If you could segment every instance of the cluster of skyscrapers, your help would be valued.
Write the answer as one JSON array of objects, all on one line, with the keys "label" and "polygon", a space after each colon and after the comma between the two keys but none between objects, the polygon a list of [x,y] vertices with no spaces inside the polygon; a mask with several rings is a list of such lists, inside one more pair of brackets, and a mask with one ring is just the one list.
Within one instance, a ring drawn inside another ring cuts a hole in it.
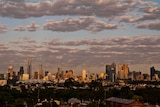
[{"label": "cluster of skyscrapers", "polygon": [[[114,82],[116,80],[147,80],[145,81],[154,80],[159,81],[160,79],[160,71],[157,70],[153,67],[150,68],[150,75],[146,73],[143,73],[139,71],[130,71],[129,68],[128,64],[119,64],[117,67],[115,63],[113,63],[109,65],[106,65],[106,79],[112,82]],[[118,68],[118,70],[115,69]]]},{"label": "cluster of skyscrapers", "polygon": [[123,80],[128,79],[129,69],[128,65],[126,64],[122,64],[118,65],[118,73],[116,73],[116,65],[117,64],[113,63],[110,65],[106,65],[106,75],[107,73],[106,79],[112,82],[113,82],[117,79],[119,79]]},{"label": "cluster of skyscrapers", "polygon": [[117,80],[160,80],[160,71],[157,70],[153,67],[150,68],[150,75],[148,74],[143,74],[139,71],[130,71],[129,68],[128,64],[119,64],[117,67],[116,64],[114,62],[105,66],[105,72],[102,72],[98,74],[95,73],[89,74],[87,70],[83,69],[81,72],[81,76],[74,77],[74,71],[72,70],[62,70],[62,68],[58,67],[57,73],[53,75],[48,71],[43,72],[42,64],[40,64],[37,71],[34,71],[32,74],[32,57],[28,57],[28,60],[27,71],[28,72],[24,73],[24,69],[22,65],[16,75],[16,72],[13,71],[13,67],[11,66],[9,66],[7,76],[6,74],[6,79],[9,80],[24,80],[35,79],[52,80],[57,80],[57,81],[61,80],[65,80],[68,78],[75,78],[81,81],[89,81],[89,79],[91,80],[95,80],[98,78],[104,79],[110,81],[110,82],[114,82]]}]

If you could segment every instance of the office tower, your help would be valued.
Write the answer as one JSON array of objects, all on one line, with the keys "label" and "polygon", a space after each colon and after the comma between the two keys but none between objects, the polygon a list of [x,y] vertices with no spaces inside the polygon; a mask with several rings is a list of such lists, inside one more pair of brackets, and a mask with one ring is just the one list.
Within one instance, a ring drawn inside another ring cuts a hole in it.
[{"label": "office tower", "polygon": [[151,67],[150,70],[150,76],[151,80],[155,80],[156,78],[160,78],[160,71],[157,70],[153,67]]},{"label": "office tower", "polygon": [[122,64],[118,65],[118,79],[128,79],[129,68],[127,64]]},{"label": "office tower", "polygon": [[45,71],[45,76],[48,76],[49,71]]},{"label": "office tower", "polygon": [[105,73],[101,72],[101,74],[100,72],[98,76],[99,78],[100,79],[105,79]]},{"label": "office tower", "polygon": [[87,77],[87,72],[84,68],[82,71],[82,80],[85,80]]},{"label": "office tower", "polygon": [[13,67],[11,66],[9,66],[8,71],[8,79],[13,79]]},{"label": "office tower", "polygon": [[39,77],[38,75],[40,74],[36,71],[35,70],[33,78],[36,79],[40,78]]},{"label": "office tower", "polygon": [[64,76],[64,71],[63,73],[62,68],[58,67],[58,71],[56,76],[58,77],[56,78],[62,79]]},{"label": "office tower", "polygon": [[29,78],[29,74],[23,74],[22,76],[22,80],[28,80]]},{"label": "office tower", "polygon": [[117,64],[113,63],[110,65],[106,65],[106,72],[107,76],[106,79],[112,82],[116,81],[115,80],[116,70],[116,65]]},{"label": "office tower", "polygon": [[39,72],[39,76],[38,74],[39,78],[37,79],[42,79],[43,77],[43,71],[41,63],[39,66],[39,71],[38,69]]},{"label": "office tower", "polygon": [[4,74],[0,74],[0,80],[4,80],[5,78],[4,79]]},{"label": "office tower", "polygon": [[18,77],[20,81],[22,78],[23,73],[24,75],[24,70],[23,66],[21,66],[19,72],[18,73]]},{"label": "office tower", "polygon": [[32,61],[32,57],[28,57],[28,61],[27,74],[29,75],[29,79],[31,79],[31,72],[32,66],[31,65]]},{"label": "office tower", "polygon": [[24,74],[24,70],[23,66],[21,66],[19,72],[21,73],[19,74]]}]

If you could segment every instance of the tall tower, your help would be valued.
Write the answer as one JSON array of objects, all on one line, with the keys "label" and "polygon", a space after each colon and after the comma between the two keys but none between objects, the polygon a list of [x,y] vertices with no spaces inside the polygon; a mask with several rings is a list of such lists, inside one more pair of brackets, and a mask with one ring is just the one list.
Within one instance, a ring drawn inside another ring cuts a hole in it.
[{"label": "tall tower", "polygon": [[82,80],[84,81],[87,77],[87,73],[85,69],[83,69],[82,72]]},{"label": "tall tower", "polygon": [[32,66],[31,65],[32,61],[32,57],[28,57],[28,61],[27,74],[29,75],[29,79],[31,79],[31,72]]},{"label": "tall tower", "polygon": [[127,64],[120,64],[122,65],[118,65],[118,78],[121,79],[128,79],[129,68]]},{"label": "tall tower", "polygon": [[9,66],[8,71],[8,79],[13,79],[13,67],[11,66]]},{"label": "tall tower", "polygon": [[107,79],[108,80],[112,82],[116,81],[115,80],[116,70],[116,65],[117,64],[113,63],[110,65],[106,65],[106,69]]},{"label": "tall tower", "polygon": [[42,64],[40,64],[39,67],[38,76],[39,78],[37,79],[42,79],[43,77],[43,73]]},{"label": "tall tower", "polygon": [[23,66],[21,66],[19,72],[18,73],[18,77],[20,81],[22,78],[23,73],[24,75],[24,70]]}]

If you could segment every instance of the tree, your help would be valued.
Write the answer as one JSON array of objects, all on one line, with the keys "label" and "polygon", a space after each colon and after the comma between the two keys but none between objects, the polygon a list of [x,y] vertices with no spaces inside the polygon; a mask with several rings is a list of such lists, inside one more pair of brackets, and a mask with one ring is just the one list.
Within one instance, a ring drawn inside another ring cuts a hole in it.
[{"label": "tree", "polygon": [[68,87],[67,88],[71,89],[74,84],[75,80],[72,78],[68,78],[70,79],[65,80],[64,87]]},{"label": "tree", "polygon": [[94,103],[90,103],[85,107],[98,107],[98,104]]}]

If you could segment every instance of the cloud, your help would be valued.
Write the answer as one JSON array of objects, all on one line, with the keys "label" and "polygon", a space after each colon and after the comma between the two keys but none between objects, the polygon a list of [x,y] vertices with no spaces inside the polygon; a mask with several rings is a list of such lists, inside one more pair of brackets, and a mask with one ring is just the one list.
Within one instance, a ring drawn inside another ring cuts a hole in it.
[{"label": "cloud", "polygon": [[101,21],[96,20],[96,18],[94,17],[79,17],[81,18],[74,19],[70,18],[61,20],[62,21],[51,21],[51,20],[46,22],[45,26],[44,24],[44,28],[45,30],[60,31],[64,32],[67,31],[71,31],[86,30],[94,32],[98,32],[103,30],[112,29],[116,29],[120,26],[117,24],[112,24]]},{"label": "cloud", "polygon": [[22,26],[17,26],[19,27],[13,28],[13,30],[18,31],[26,31],[26,27]]},{"label": "cloud", "polygon": [[0,44],[0,62],[8,62],[4,64],[4,67],[8,67],[10,63],[17,67],[24,64],[24,63],[27,64],[27,57],[32,55],[33,59],[34,70],[38,68],[37,67],[39,63],[43,63],[44,67],[46,65],[50,66],[56,65],[54,66],[61,64],[61,65],[65,65],[68,67],[74,67],[81,66],[86,63],[91,66],[100,67],[104,67],[105,64],[114,61],[117,63],[125,63],[131,65],[138,64],[151,63],[149,64],[155,63],[159,64],[160,63],[159,59],[160,55],[160,37],[158,36],[148,36],[150,37],[142,36],[137,36],[133,37],[119,37],[95,39],[88,39],[72,40],[64,41],[58,38],[50,40],[40,44],[38,44],[34,42],[29,45],[25,45],[31,41],[33,40],[29,38],[21,38],[21,42],[15,41],[16,42],[11,42],[7,44]]},{"label": "cloud", "polygon": [[143,16],[136,20],[139,21],[151,20],[155,20],[160,18],[160,15],[158,14],[144,14]]},{"label": "cloud", "polygon": [[[56,57],[57,55],[61,55],[64,57],[60,60],[67,61],[70,59],[70,64],[74,64],[72,65],[76,66],[78,65],[74,65],[80,62],[82,63],[87,61],[90,65],[99,66],[101,66],[98,64],[105,64],[106,62],[117,61],[120,63],[137,64],[137,63],[141,64],[145,63],[150,59],[152,59],[153,60],[149,63],[153,63],[155,62],[159,63],[156,58],[158,58],[160,55],[160,50],[159,52],[160,46],[160,38],[158,37],[144,37],[138,36],[140,37],[117,37],[113,38],[95,39],[91,39],[68,41],[62,42],[58,40],[57,41],[55,40],[54,39],[54,44],[52,44],[52,39],[49,43],[48,41],[48,49],[46,50],[58,50],[54,53],[51,54],[55,56]],[[54,47],[57,46],[55,43],[60,44],[59,47]],[[65,45],[65,49],[63,48]],[[70,48],[73,47],[75,48]],[[81,48],[84,47],[86,48]],[[96,65],[95,63],[96,61]]]},{"label": "cloud", "polygon": [[90,1],[86,0],[54,0],[53,2],[51,1],[46,1],[34,3],[35,2],[23,2],[25,1],[17,2],[20,0],[17,0],[13,1],[9,0],[10,2],[6,2],[4,1],[0,2],[0,15],[5,17],[24,18],[35,17],[39,17],[47,15],[47,16],[64,15],[79,15],[88,16],[94,15],[100,17],[112,17],[124,15],[125,13],[131,9],[135,8],[138,3],[136,0],[128,0],[130,1],[124,0],[121,1],[117,0],[94,0]]},{"label": "cloud", "polygon": [[156,30],[160,30],[160,22],[148,22],[150,23],[145,23],[137,25],[136,27],[138,28],[145,29]]},{"label": "cloud", "polygon": [[7,32],[7,25],[0,25],[0,33],[3,33]]},{"label": "cloud", "polygon": [[33,22],[32,21],[31,25],[26,26],[27,30],[32,32],[37,30],[39,27],[39,25],[38,25]]},{"label": "cloud", "polygon": [[38,25],[33,22],[29,25],[25,26],[20,26],[13,28],[12,29],[12,30],[19,31],[26,31],[27,30],[32,32],[37,30],[38,28],[39,30],[39,25]]},{"label": "cloud", "polygon": [[120,16],[120,21],[123,22],[132,22],[130,23],[134,22],[137,22],[137,18],[135,18],[131,16],[122,16],[121,18]]}]

